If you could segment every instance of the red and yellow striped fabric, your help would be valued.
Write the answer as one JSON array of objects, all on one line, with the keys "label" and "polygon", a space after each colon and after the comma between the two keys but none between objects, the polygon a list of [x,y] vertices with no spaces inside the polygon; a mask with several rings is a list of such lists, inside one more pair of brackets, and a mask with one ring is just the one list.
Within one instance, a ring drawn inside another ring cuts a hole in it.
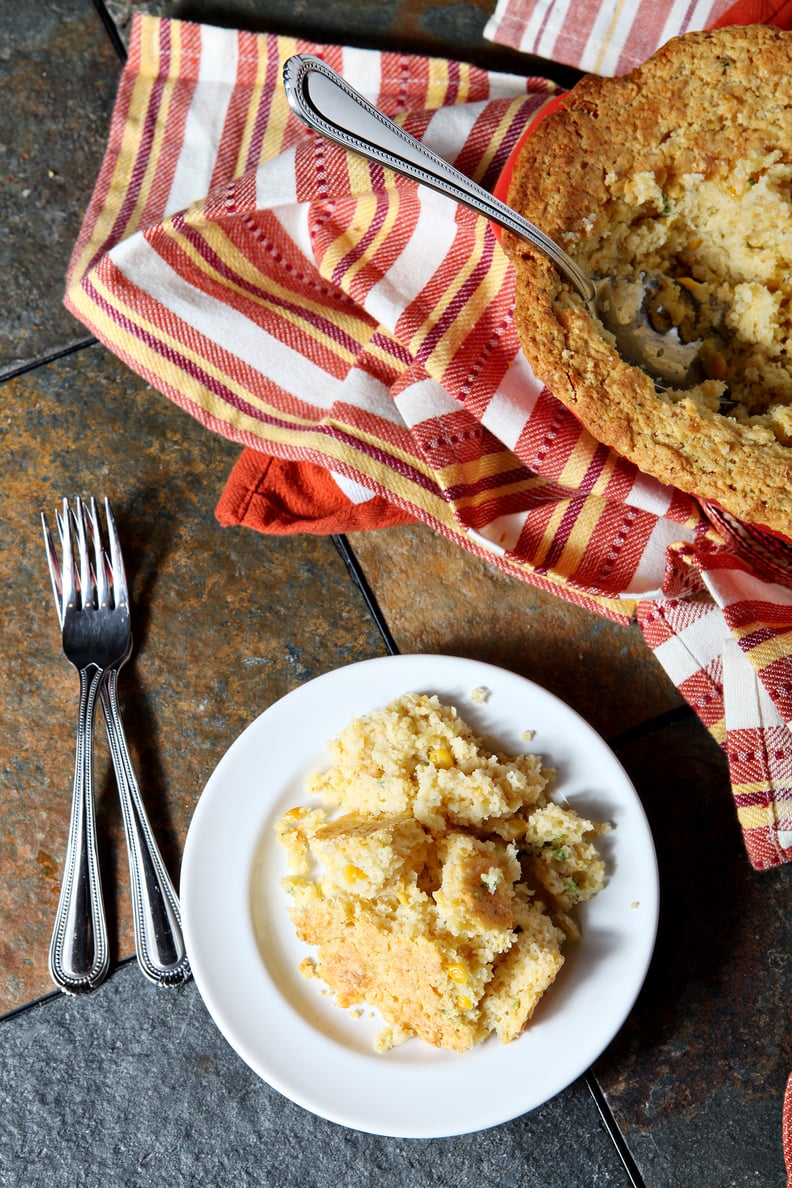
[{"label": "red and yellow striped fabric", "polygon": [[687,32],[737,24],[776,24],[784,28],[792,27],[792,0],[690,0],[682,4],[676,0],[508,0],[500,0],[485,28],[485,37],[496,43],[604,76],[622,75],[641,64],[671,37]]},{"label": "red and yellow striped fabric", "polygon": [[[312,44],[137,15],[116,104],[107,152],[72,260],[65,299],[75,315],[136,372],[206,426],[245,447],[218,514],[270,530],[330,530],[420,520],[504,571],[621,622],[639,621],[659,659],[730,756],[736,801],[750,859],[759,868],[781,863],[792,855],[786,724],[792,716],[792,593],[776,574],[738,560],[733,541],[694,499],[649,479],[590,437],[533,374],[520,351],[513,321],[514,275],[488,223],[441,197],[308,133],[288,109],[281,81],[283,63],[293,52],[318,52],[388,114],[484,185],[493,185],[522,129],[555,91],[546,80],[494,74],[454,62]],[[298,500],[280,514],[286,486],[305,479]],[[269,492],[279,511],[262,513]]]}]

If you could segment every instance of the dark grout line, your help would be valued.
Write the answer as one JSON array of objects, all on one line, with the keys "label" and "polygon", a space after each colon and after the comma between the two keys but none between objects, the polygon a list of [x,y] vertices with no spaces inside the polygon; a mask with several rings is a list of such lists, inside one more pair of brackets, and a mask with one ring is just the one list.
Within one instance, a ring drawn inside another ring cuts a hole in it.
[{"label": "dark grout line", "polygon": [[40,996],[24,1003],[19,1006],[12,1009],[0,1016],[0,1025],[19,1017],[40,1006],[58,1000],[63,996],[61,991],[56,989],[51,992]]},{"label": "dark grout line", "polygon": [[0,383],[10,380],[67,357],[77,352],[97,345],[99,340],[93,336],[89,336],[80,341],[58,349],[12,368],[4,372],[0,372]]},{"label": "dark grout line", "polygon": [[656,716],[642,723],[623,731],[607,740],[609,746],[612,750],[616,751],[633,743],[642,740],[667,728],[689,720],[696,717],[695,712],[691,706],[686,703]]},{"label": "dark grout line", "polygon": [[632,1188],[646,1188],[646,1184],[630,1151],[625,1138],[620,1130],[601,1089],[593,1073],[589,1071],[584,1078],[586,1084],[597,1108],[602,1122],[622,1162]]},{"label": "dark grout line", "polygon": [[127,50],[120,36],[116,25],[113,19],[102,0],[94,0],[94,6],[105,28],[105,30],[116,52],[122,63],[126,63],[128,55]]},{"label": "dark grout line", "polygon": [[[389,629],[385,618],[369,585],[358,560],[347,539],[341,535],[333,535],[332,539],[346,566],[348,572],[362,594],[369,610],[391,654],[399,654],[399,649]],[[695,717],[695,712],[689,704],[685,703],[626,730],[606,740],[609,747],[614,751],[644,739],[667,728]]]},{"label": "dark grout line", "polygon": [[390,655],[399,655],[399,650],[386,622],[385,618],[369,585],[357,558],[345,536],[333,534],[332,539],[334,544],[342,558],[349,574],[363,596],[369,611],[382,636]]},{"label": "dark grout line", "polygon": [[[61,1000],[67,996],[58,988],[13,1008],[0,1016],[0,1026],[35,1009],[35,1008]],[[108,976],[108,980],[117,971],[136,961],[135,954],[116,962]]]}]

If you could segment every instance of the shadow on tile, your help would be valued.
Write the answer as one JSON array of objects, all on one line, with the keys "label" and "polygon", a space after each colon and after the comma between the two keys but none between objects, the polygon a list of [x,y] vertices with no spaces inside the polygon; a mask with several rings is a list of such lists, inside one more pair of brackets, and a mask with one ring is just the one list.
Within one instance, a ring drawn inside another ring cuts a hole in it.
[{"label": "shadow on tile", "polygon": [[728,783],[725,757],[698,721],[691,719],[620,750],[619,756],[639,790],[655,836],[661,880],[661,919],[655,955],[642,993],[628,1023],[594,1069],[648,1184],[783,1184],[780,1132],[781,1100],[792,1057],[785,1019],[792,971],[785,909],[790,884],[787,868],[757,873],[748,863]]}]

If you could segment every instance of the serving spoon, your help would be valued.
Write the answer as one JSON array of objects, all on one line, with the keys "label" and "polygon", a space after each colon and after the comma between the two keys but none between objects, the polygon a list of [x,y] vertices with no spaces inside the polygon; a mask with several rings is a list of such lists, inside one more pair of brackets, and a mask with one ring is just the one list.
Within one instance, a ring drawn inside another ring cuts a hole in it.
[{"label": "serving spoon", "polygon": [[591,278],[546,234],[397,125],[371,104],[324,61],[309,54],[297,54],[285,61],[283,74],[286,96],[293,111],[308,127],[332,141],[430,187],[463,204],[522,239],[527,240],[556,266],[580,297],[592,316],[613,335],[620,358],[646,372],[661,391],[669,387],[687,389],[701,380],[698,356],[702,341],[682,342],[675,327],[661,333],[651,325],[645,306],[658,287],[658,279],[642,272],[636,279]]}]

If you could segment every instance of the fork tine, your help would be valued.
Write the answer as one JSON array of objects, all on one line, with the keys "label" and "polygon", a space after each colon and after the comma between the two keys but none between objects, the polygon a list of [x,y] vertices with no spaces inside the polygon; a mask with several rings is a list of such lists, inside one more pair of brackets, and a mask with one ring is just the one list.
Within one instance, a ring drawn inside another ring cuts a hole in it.
[{"label": "fork tine", "polygon": [[76,506],[73,518],[77,531],[77,541],[79,561],[79,579],[82,609],[94,605],[94,585],[92,577],[86,520],[87,514],[85,506],[81,498],[77,497],[75,502]]},{"label": "fork tine", "polygon": [[92,495],[90,502],[90,510],[85,512],[94,550],[94,575],[97,606],[109,606],[110,597],[106,557],[103,545],[101,524],[95,499]]},{"label": "fork tine", "polygon": [[63,553],[61,569],[62,581],[62,603],[61,616],[65,615],[66,608],[76,604],[76,593],[74,559],[73,537],[70,521],[70,512],[68,500],[64,497],[62,512],[58,520],[63,549]]},{"label": "fork tine", "polygon": [[46,514],[42,511],[41,519],[48,565],[52,586],[53,594],[59,621],[62,627],[63,617],[63,586],[61,568],[53,535]]},{"label": "fork tine", "polygon": [[116,607],[124,605],[128,602],[128,591],[121,547],[115,522],[107,495],[104,500],[107,531],[110,549],[110,563],[112,574],[114,601]]}]

